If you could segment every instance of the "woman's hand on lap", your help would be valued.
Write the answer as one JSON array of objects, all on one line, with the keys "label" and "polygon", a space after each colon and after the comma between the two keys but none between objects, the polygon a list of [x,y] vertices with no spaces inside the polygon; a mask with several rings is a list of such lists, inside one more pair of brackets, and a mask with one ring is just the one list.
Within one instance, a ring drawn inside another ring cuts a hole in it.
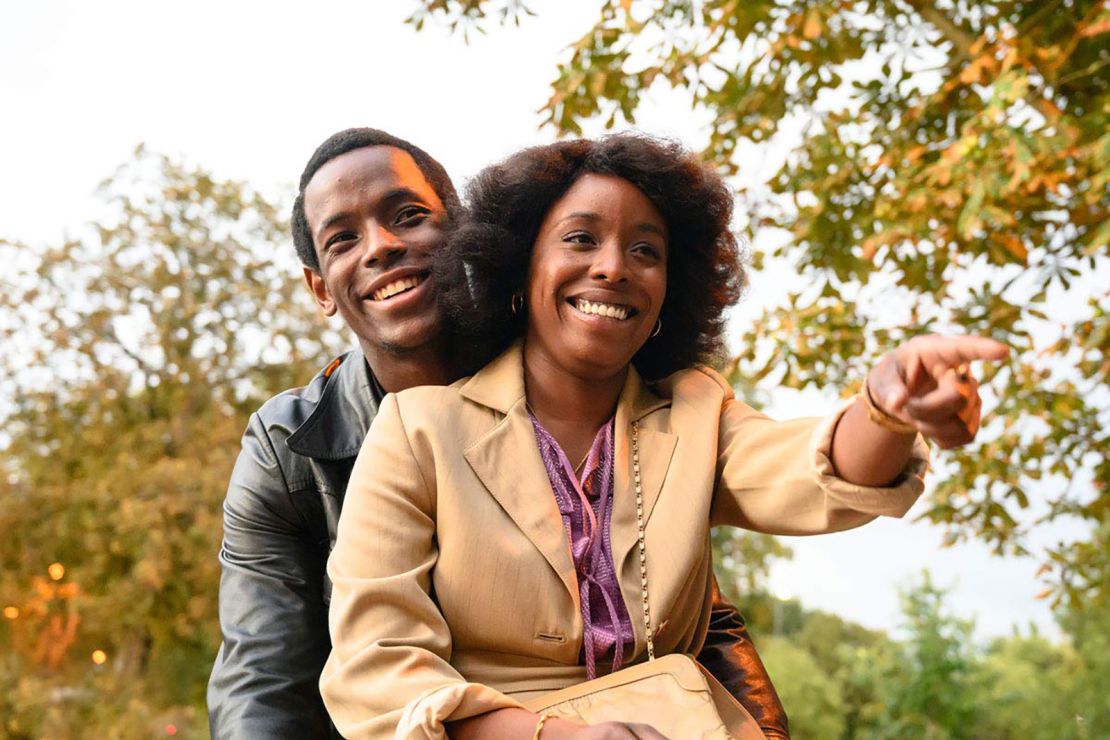
[{"label": "woman's hand on lap", "polygon": [[590,725],[582,725],[565,721],[553,720],[544,725],[540,740],[669,740],[652,727],[641,723],[608,722]]}]

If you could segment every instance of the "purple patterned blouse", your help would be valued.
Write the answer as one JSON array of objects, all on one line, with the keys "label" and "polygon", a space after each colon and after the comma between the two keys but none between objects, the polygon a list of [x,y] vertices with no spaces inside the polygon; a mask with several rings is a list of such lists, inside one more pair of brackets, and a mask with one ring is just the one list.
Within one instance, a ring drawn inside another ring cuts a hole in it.
[{"label": "purple patterned blouse", "polygon": [[588,679],[596,678],[598,662],[611,663],[613,671],[621,669],[626,646],[634,642],[633,629],[614,568],[610,536],[610,523],[613,506],[613,438],[614,422],[612,418],[599,430],[588,453],[580,479],[556,440],[543,427],[535,416],[530,414],[535,431],[539,450],[556,498],[566,531],[577,576],[584,629],[583,655]]}]

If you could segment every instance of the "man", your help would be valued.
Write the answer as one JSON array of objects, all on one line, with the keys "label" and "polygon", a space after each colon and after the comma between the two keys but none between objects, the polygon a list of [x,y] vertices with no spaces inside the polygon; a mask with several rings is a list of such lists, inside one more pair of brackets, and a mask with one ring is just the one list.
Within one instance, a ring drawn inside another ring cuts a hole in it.
[{"label": "man", "polygon": [[[360,350],[335,359],[306,386],[277,395],[251,417],[226,497],[219,610],[223,639],[207,692],[213,738],[327,737],[334,734],[318,691],[318,679],[330,648],[327,620],[330,585],[325,570],[352,465],[383,395],[417,385],[450,383],[456,374],[449,364],[430,276],[429,256],[463,215],[452,181],[438,162],[408,142],[373,129],[350,129],[333,135],[316,150],[302,174],[293,213],[293,237],[307,284],[320,308],[329,316],[338,313],[358,338]],[[735,609],[723,601],[716,604],[706,648],[699,657],[749,709],[771,737],[786,737],[786,716]]]}]

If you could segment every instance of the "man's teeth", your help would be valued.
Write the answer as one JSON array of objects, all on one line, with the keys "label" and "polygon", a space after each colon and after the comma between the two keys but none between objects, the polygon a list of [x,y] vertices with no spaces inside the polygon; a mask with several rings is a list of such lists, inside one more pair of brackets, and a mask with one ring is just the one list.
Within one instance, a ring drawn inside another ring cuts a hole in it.
[{"label": "man's teeth", "polygon": [[631,311],[628,307],[610,304],[592,302],[582,299],[575,300],[575,306],[580,312],[621,320],[627,319]]},{"label": "man's teeth", "polygon": [[372,299],[376,301],[384,300],[411,289],[423,282],[424,278],[419,276],[415,276],[395,281],[376,291],[372,295]]}]

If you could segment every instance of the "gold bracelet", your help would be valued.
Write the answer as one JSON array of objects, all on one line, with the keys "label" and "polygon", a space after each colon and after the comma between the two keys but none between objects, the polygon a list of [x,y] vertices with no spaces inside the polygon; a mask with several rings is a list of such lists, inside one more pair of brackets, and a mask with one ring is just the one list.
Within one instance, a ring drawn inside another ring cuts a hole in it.
[{"label": "gold bracelet", "polygon": [[882,409],[876,404],[870,391],[869,384],[865,378],[863,397],[866,403],[868,419],[879,426],[890,431],[900,434],[916,433],[917,429],[914,425],[905,422]]},{"label": "gold bracelet", "polygon": [[547,720],[550,719],[551,715],[543,714],[542,716],[541,714],[533,735],[532,740],[539,740],[541,732]]}]

